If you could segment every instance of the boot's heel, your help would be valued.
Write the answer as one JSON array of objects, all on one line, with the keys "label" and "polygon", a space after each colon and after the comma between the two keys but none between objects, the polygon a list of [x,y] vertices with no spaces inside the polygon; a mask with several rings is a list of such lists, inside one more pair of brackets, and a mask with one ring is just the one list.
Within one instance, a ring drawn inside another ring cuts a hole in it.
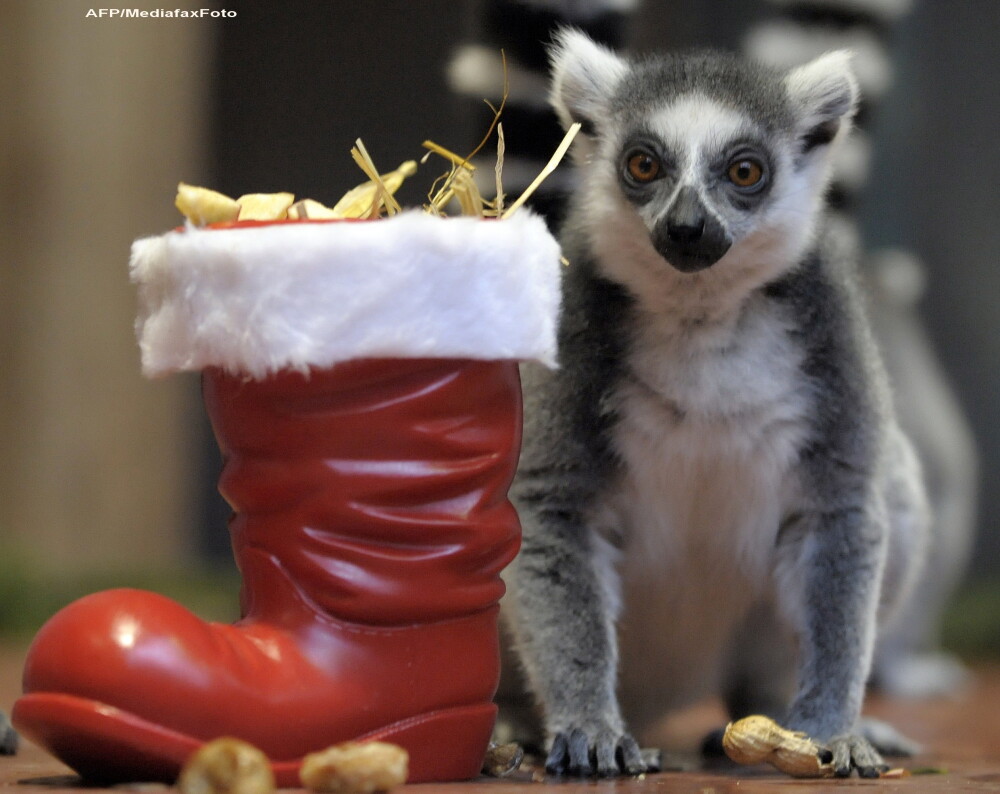
[{"label": "boot's heel", "polygon": [[497,708],[493,703],[464,707],[435,712],[396,724],[364,738],[392,742],[406,748],[410,755],[408,783],[433,781],[466,780],[477,777],[480,773],[495,723]]},{"label": "boot's heel", "polygon": [[[385,741],[401,746],[409,752],[409,771],[407,783],[442,782],[472,779],[479,776],[494,726],[497,710],[495,704],[482,704],[437,711],[400,721],[384,728],[357,737],[354,741]],[[302,759],[294,761],[271,762],[278,786],[284,788],[300,787],[299,771]]]}]

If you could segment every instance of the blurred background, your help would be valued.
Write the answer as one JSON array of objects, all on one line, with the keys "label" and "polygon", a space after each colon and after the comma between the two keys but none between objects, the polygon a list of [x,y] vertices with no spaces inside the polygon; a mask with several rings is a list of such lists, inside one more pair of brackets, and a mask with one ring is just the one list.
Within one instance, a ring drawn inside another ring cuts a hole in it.
[{"label": "blurred background", "polygon": [[[56,609],[78,595],[113,584],[153,587],[215,617],[235,617],[236,586],[225,527],[227,510],[213,490],[220,463],[200,405],[197,378],[188,374],[151,382],[142,380],[133,329],[135,300],[127,269],[130,242],[179,225],[173,199],[179,179],[229,193],[289,191],[330,204],[363,178],[348,154],[359,135],[383,171],[422,154],[420,143],[428,138],[457,151],[470,151],[489,125],[493,112],[451,94],[444,69],[455,48],[476,32],[481,10],[474,0],[383,0],[377,4],[299,0],[217,3],[171,2],[171,8],[227,10],[235,16],[193,19],[111,19],[90,15],[90,0],[2,0],[0,9],[0,377],[0,636],[27,637]],[[949,612],[945,642],[967,656],[1000,654],[1000,285],[1000,136],[999,3],[992,0],[919,1],[887,34],[896,81],[866,121],[874,140],[872,173],[860,203],[861,227],[868,247],[907,247],[926,264],[926,288],[917,310],[970,425],[980,457],[977,529],[970,570]],[[748,27],[776,12],[765,0],[650,0],[630,19],[628,41],[638,50],[707,45],[737,47]],[[420,204],[429,186],[412,179],[402,203]],[[129,8],[157,9],[158,3],[130,0]],[[518,140],[507,137],[508,152],[517,152]]]}]

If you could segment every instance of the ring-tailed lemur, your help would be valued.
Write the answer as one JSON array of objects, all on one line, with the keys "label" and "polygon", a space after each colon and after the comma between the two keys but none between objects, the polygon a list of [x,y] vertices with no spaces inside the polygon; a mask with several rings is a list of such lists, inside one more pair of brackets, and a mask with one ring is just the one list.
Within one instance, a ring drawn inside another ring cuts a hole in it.
[{"label": "ring-tailed lemur", "polygon": [[[895,251],[865,257],[863,270],[875,335],[893,383],[900,423],[916,445],[924,468],[934,521],[929,557],[933,560],[909,600],[878,639],[873,682],[890,693],[915,696],[934,695],[954,690],[965,678],[961,664],[939,651],[941,615],[967,564],[976,523],[976,452],[969,427],[919,319],[914,286],[921,281],[921,265],[910,255]],[[478,42],[460,46],[450,66],[453,89],[478,104],[486,96],[498,105],[503,81],[499,50],[506,49],[509,72],[509,98],[503,115],[508,142],[504,182],[512,196],[522,191],[539,171],[562,134],[553,112],[546,102],[544,44],[559,25],[574,25],[613,49],[621,49],[637,26],[656,17],[644,14],[641,0],[479,0]],[[876,105],[892,83],[891,31],[912,7],[911,0],[767,0],[776,12],[749,25],[744,41],[745,52],[780,69],[795,67],[829,49],[850,48],[854,53],[862,95],[863,129],[871,123]],[[857,237],[855,211],[869,171],[870,129],[854,130],[834,163],[830,191],[835,209],[831,226],[848,244]],[[562,168],[542,185],[533,204],[557,225],[573,183],[573,174]],[[740,14],[744,9],[727,8],[727,13]],[[482,173],[493,174],[492,163]]]},{"label": "ring-tailed lemur", "polygon": [[[624,719],[639,728],[668,708],[720,690],[735,713],[766,712],[828,744],[839,774],[876,775],[883,762],[857,725],[874,646],[877,615],[889,610],[914,580],[926,528],[919,465],[899,428],[857,291],[852,250],[844,250],[823,226],[823,202],[832,151],[849,125],[858,94],[846,53],[833,53],[786,73],[718,54],[625,61],[577,31],[563,31],[553,52],[553,102],[564,124],[583,123],[583,137],[574,150],[582,174],[561,239],[570,264],[565,274],[558,371],[526,371],[526,420],[522,463],[512,491],[525,528],[522,551],[510,570],[505,608],[528,681],[543,709],[551,771],[633,773],[645,768]],[[797,682],[786,710],[784,702],[792,664]]]}]

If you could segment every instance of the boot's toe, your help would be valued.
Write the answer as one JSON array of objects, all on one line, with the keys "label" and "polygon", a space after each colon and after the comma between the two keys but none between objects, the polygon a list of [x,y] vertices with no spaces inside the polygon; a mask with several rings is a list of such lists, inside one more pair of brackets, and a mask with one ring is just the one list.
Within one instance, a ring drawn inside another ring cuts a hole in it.
[{"label": "boot's toe", "polygon": [[177,696],[189,697],[200,689],[210,689],[212,683],[207,668],[200,660],[208,657],[215,641],[209,625],[176,603],[158,594],[129,589],[117,589],[93,594],[70,604],[47,622],[39,632],[28,653],[24,674],[25,693],[61,693],[89,699],[125,710],[154,713],[163,707],[176,708]]}]

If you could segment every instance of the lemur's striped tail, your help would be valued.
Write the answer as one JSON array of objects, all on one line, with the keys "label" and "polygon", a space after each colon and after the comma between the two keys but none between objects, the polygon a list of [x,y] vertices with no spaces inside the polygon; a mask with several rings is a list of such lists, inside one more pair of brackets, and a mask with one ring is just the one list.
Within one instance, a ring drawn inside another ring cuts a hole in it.
[{"label": "lemur's striped tail", "polygon": [[[484,107],[484,98],[497,106],[502,98],[504,86],[503,59],[506,63],[508,96],[502,117],[506,146],[503,169],[504,191],[511,196],[519,195],[539,173],[562,139],[564,133],[548,103],[548,60],[546,47],[555,28],[564,25],[576,26],[597,41],[613,49],[624,47],[630,19],[640,4],[640,0],[483,0],[479,28],[480,41],[465,43],[457,49],[449,65],[449,82],[455,92],[466,98],[470,106]],[[529,203],[554,226],[562,216],[567,194],[572,186],[572,168],[562,167],[546,179]],[[490,184],[483,187],[492,190],[493,154],[483,153],[480,172],[489,174]]]},{"label": "lemur's striped tail", "polygon": [[754,26],[745,37],[743,47],[748,56],[782,69],[793,68],[831,50],[848,49],[854,53],[853,65],[861,90],[861,102],[851,135],[837,151],[828,202],[842,224],[844,232],[854,235],[858,202],[870,172],[871,136],[869,131],[873,107],[883,98],[893,82],[893,68],[887,40],[893,25],[910,10],[911,0],[768,0],[781,12],[776,17]]}]

